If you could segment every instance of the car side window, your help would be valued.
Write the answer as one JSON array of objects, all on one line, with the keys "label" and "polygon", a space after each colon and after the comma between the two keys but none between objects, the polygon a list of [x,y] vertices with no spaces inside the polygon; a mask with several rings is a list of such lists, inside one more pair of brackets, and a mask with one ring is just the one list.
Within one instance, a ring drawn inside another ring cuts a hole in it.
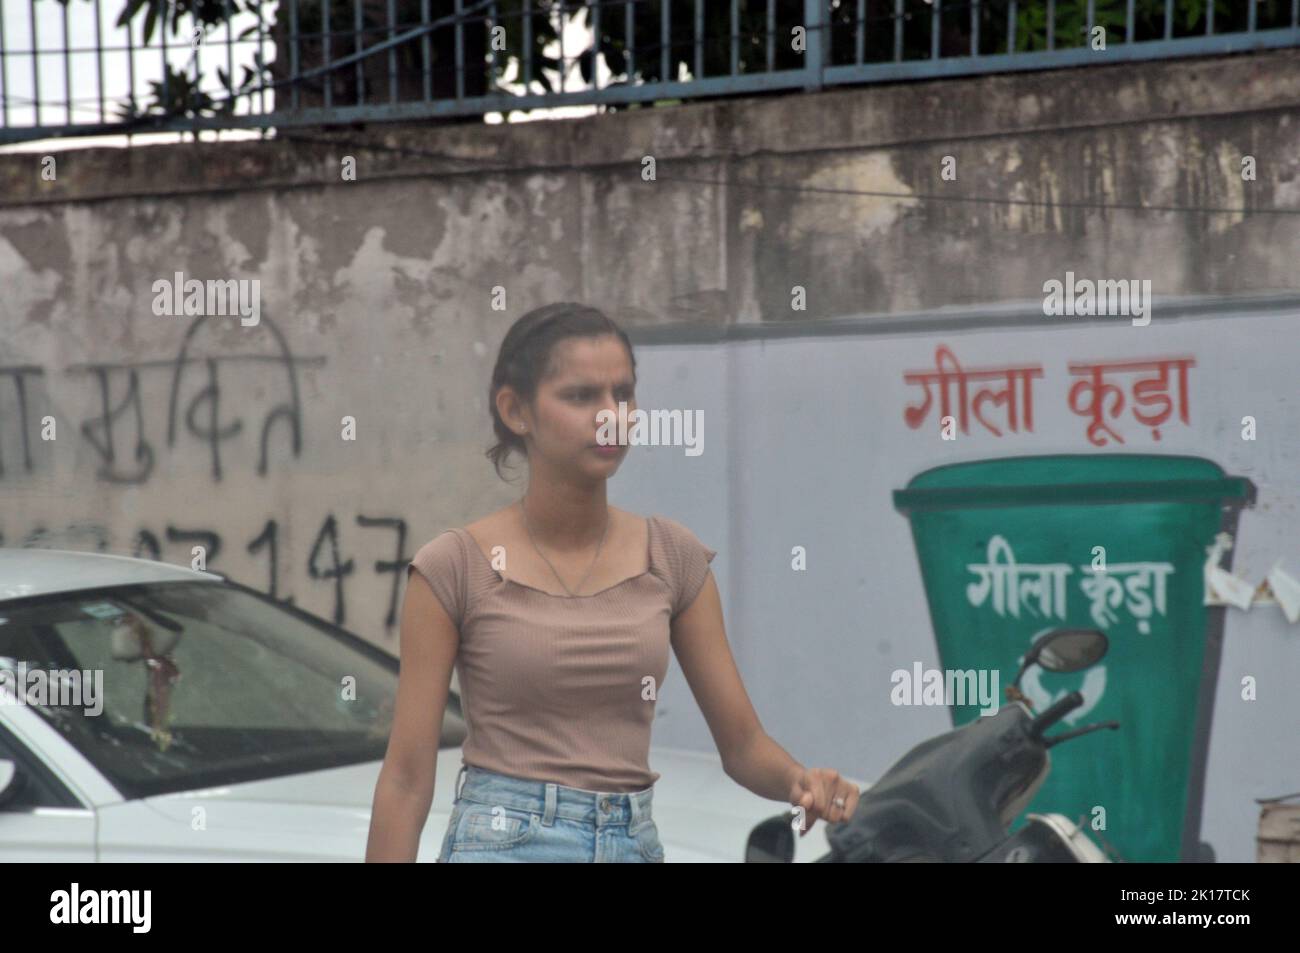
[{"label": "car side window", "polygon": [[4,726],[0,724],[0,759],[14,762],[16,774],[13,784],[17,786],[16,790],[0,804],[0,813],[26,813],[40,807],[83,807],[74,795],[17,739]]}]

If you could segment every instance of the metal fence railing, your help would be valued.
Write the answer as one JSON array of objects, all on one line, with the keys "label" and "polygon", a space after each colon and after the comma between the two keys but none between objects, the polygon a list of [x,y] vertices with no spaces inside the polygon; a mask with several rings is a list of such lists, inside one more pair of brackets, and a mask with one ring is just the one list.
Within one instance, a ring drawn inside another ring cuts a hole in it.
[{"label": "metal fence railing", "polygon": [[307,126],[420,119],[598,104],[613,106],[876,82],[1086,65],[1300,46],[1300,0],[706,0],[362,0],[0,0],[0,144],[67,136]]}]

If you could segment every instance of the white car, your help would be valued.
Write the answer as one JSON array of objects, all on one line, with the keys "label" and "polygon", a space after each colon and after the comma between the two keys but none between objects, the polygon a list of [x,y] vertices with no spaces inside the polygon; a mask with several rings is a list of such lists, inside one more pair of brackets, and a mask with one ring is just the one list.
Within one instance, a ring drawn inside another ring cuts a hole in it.
[{"label": "white car", "polygon": [[[147,560],[80,552],[0,548],[0,861],[361,861],[364,857],[373,796],[391,725],[398,667],[394,657],[337,626],[214,574]],[[662,776],[655,786],[654,811],[667,862],[742,862],[752,827],[790,808],[752,794],[725,775],[717,755],[655,747],[649,761]],[[435,861],[450,812],[465,730],[454,692],[444,719],[433,805],[421,838],[419,861]],[[796,861],[812,861],[829,850],[822,822],[797,840]]]}]

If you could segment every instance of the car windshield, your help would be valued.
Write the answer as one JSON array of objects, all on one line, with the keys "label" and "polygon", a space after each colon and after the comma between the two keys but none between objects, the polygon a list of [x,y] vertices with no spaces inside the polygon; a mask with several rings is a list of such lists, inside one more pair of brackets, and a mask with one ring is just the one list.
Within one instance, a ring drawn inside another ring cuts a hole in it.
[{"label": "car windshield", "polygon": [[[391,726],[397,685],[397,663],[391,656],[334,626],[239,586],[182,581],[64,594],[0,607],[0,683],[25,694],[25,702],[56,728],[126,796],[131,798],[383,759]],[[444,722],[443,746],[461,727],[453,694]]]}]

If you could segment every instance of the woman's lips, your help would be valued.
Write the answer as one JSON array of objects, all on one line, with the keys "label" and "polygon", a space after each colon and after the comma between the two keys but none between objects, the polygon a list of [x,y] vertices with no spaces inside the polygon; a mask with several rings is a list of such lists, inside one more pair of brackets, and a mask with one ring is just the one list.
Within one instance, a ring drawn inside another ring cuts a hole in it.
[{"label": "woman's lips", "polygon": [[622,451],[623,447],[616,444],[612,445],[602,445],[596,444],[592,448],[597,454],[608,457],[616,456]]}]

